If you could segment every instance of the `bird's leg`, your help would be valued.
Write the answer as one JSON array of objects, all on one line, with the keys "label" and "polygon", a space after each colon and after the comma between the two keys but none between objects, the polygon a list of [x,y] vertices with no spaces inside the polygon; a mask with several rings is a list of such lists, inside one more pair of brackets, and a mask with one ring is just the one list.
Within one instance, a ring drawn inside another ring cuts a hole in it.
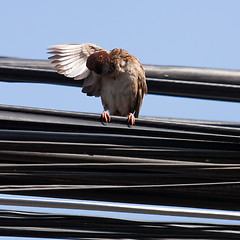
[{"label": "bird's leg", "polygon": [[127,120],[128,121],[128,125],[131,126],[133,126],[135,123],[135,118],[133,114],[131,113],[130,113]]},{"label": "bird's leg", "polygon": [[105,111],[103,111],[101,115],[101,121],[102,123],[106,123],[107,125],[108,121],[109,123],[111,119],[109,114]]}]

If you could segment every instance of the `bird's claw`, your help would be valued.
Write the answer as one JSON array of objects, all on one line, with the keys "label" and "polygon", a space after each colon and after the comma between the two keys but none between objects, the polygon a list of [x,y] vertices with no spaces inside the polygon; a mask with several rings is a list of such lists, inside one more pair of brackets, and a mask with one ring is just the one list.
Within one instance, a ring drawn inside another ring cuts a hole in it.
[{"label": "bird's claw", "polygon": [[101,115],[101,122],[104,124],[106,124],[111,121],[111,117],[110,116],[107,112],[103,111]]},{"label": "bird's claw", "polygon": [[133,126],[135,123],[135,118],[133,114],[131,113],[130,113],[127,120],[128,124],[128,126]]}]

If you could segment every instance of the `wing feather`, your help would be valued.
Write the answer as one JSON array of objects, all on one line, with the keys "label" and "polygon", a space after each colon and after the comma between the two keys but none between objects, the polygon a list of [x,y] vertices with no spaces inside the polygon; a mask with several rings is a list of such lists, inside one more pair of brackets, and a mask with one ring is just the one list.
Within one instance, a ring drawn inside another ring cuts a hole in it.
[{"label": "wing feather", "polygon": [[147,93],[147,85],[145,76],[145,72],[140,62],[139,63],[140,65],[138,79],[138,88],[137,99],[135,111],[134,115],[137,119],[139,115],[139,114],[143,101],[144,95],[148,94]]},{"label": "wing feather", "polygon": [[55,67],[56,69],[67,70],[71,69],[75,67],[84,68],[86,68],[84,59],[76,59],[72,58],[74,59],[70,59],[63,62],[56,61],[55,63],[56,65]]},{"label": "wing feather", "polygon": [[51,62],[58,71],[59,74],[62,74],[66,76],[66,77],[73,78],[76,80],[80,80],[86,78],[91,72],[87,67],[86,65],[87,59],[89,56],[95,52],[99,51],[103,51],[104,49],[94,44],[88,43],[82,43],[78,44],[58,44],[50,46],[49,50],[50,50],[49,54],[53,54],[54,55],[48,58],[53,61]]},{"label": "wing feather", "polygon": [[85,80],[83,86],[82,92],[87,94],[89,96],[93,96],[98,97],[100,96],[101,80],[101,75],[99,75],[93,72],[91,72],[91,73]]},{"label": "wing feather", "polygon": [[61,68],[58,70],[58,73],[63,74],[68,77],[71,78],[81,77],[80,80],[85,78],[86,77],[85,74],[86,71],[89,75],[90,74],[90,70],[87,68],[83,66],[79,67],[79,65],[71,67],[69,69],[65,69]]},{"label": "wing feather", "polygon": [[79,61],[79,57],[77,56],[73,56],[69,57],[64,57],[64,60],[63,58],[58,60],[53,60],[51,63],[54,65],[66,66],[67,65],[73,63],[71,62],[75,62]]}]

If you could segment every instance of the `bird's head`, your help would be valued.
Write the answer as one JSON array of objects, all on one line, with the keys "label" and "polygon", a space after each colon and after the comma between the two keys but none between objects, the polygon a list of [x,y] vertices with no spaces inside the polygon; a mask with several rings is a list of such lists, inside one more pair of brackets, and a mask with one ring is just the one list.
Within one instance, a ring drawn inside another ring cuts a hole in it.
[{"label": "bird's head", "polygon": [[113,72],[114,68],[115,70],[114,64],[111,60],[110,55],[105,51],[99,51],[92,54],[88,57],[86,65],[89,70],[93,71],[98,74],[107,74]]}]

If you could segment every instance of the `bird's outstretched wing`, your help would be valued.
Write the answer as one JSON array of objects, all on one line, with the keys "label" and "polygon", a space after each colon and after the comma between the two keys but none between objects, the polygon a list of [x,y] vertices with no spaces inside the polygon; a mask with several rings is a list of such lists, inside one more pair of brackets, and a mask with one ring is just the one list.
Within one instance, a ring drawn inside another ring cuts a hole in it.
[{"label": "bird's outstretched wing", "polygon": [[84,80],[83,87],[82,91],[89,96],[93,96],[100,97],[100,85],[101,77],[88,69],[86,65],[87,60],[90,55],[98,51],[104,51],[106,50],[94,44],[90,43],[80,43],[78,44],[59,44],[50,46],[48,54],[49,53],[54,55],[48,58],[53,61],[50,62],[56,67],[58,73],[70,78],[74,78],[76,80]]},{"label": "bird's outstretched wing", "polygon": [[47,50],[51,50],[47,53],[53,54],[53,56],[49,57],[59,74],[62,74],[66,76],[66,77],[73,78],[76,80],[80,80],[85,78],[92,73],[91,72],[87,67],[86,65],[87,59],[88,57],[95,52],[99,51],[103,51],[104,49],[94,44],[90,43],[80,43],[78,44],[60,44],[49,46],[51,47]]}]

